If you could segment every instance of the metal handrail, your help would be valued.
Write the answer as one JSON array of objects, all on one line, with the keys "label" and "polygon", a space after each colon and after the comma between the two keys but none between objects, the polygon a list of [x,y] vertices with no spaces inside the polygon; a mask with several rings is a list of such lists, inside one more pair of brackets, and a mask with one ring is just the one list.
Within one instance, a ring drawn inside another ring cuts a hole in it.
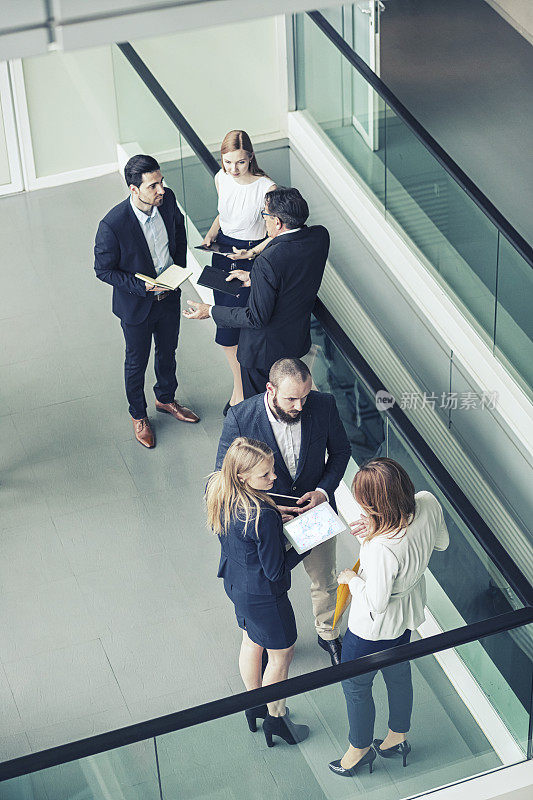
[{"label": "metal handrail", "polygon": [[[384,413],[400,431],[433,480],[444,493],[449,503],[469,529],[479,544],[499,570],[522,603],[526,606],[533,606],[533,587],[527,578],[470,501],[399,405],[395,403],[391,408],[387,408]],[[316,299],[314,314],[332,341],[372,394],[388,390],[320,299]]]},{"label": "metal handrail", "polygon": [[483,212],[529,265],[533,268],[533,248],[518,232],[481,190],[403,104],[383,81],[379,78],[319,11],[311,11],[306,14],[332,43],[339,52],[351,64],[390,107],[445,170]]},{"label": "metal handrail", "polygon": [[130,43],[126,42],[117,44],[117,46],[167,115],[194,152],[209,172],[214,176],[219,171],[220,166],[216,160],[161,85]]},{"label": "metal handrail", "polygon": [[302,675],[262,688],[237,694],[167,715],[14,759],[0,764],[0,782],[41,770],[198,725],[241,712],[248,708],[322,688],[352,677],[383,669],[404,661],[411,661],[520,627],[533,622],[533,608],[522,608],[498,616],[357,659]]}]

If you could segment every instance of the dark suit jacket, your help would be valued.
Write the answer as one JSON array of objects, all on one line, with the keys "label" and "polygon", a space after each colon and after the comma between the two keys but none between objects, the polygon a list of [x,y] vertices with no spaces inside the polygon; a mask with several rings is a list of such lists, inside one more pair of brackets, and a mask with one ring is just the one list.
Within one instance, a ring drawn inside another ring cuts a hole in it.
[{"label": "dark suit jacket", "polygon": [[216,463],[216,469],[220,469],[226,452],[236,437],[243,436],[265,442],[274,451],[276,479],[272,491],[281,494],[300,496],[319,487],[327,492],[330,504],[335,508],[334,492],[343,477],[351,452],[350,444],[338,413],[334,397],[330,394],[311,391],[304,406],[301,419],[301,448],[296,475],[293,482],[277,445],[265,408],[263,393],[247,399],[228,410],[218,448]]},{"label": "dark suit jacket", "polygon": [[268,370],[276,360],[285,357],[300,357],[306,354],[311,346],[310,331],[310,317],[322,279],[329,248],[329,233],[323,226],[311,226],[292,233],[277,236],[256,259],[251,270],[251,290],[247,307],[235,307],[213,306],[211,314],[218,327],[241,328],[237,356],[242,367]]},{"label": "dark suit jacket", "polygon": [[221,555],[218,576],[237,587],[240,591],[252,594],[280,595],[290,588],[290,570],[302,560],[307,553],[300,555],[292,548],[286,551],[281,516],[277,510],[265,504],[261,511],[258,526],[259,539],[255,534],[255,518],[250,519],[246,532],[244,521],[233,517],[227,532],[219,536],[221,547]]},{"label": "dark suit jacket", "polygon": [[[133,211],[129,197],[109,211],[100,223],[97,231],[94,250],[95,260],[94,268],[99,279],[113,286],[113,312],[125,323],[133,325],[141,324],[146,319],[155,299],[152,293],[146,292],[144,283],[134,276],[138,272],[156,278],[156,273],[148,245],[140,225]],[[177,206],[175,197],[172,191],[166,187],[162,205],[158,209],[163,219],[168,235],[169,251],[174,263],[180,266],[185,266],[187,245],[184,218]]]}]

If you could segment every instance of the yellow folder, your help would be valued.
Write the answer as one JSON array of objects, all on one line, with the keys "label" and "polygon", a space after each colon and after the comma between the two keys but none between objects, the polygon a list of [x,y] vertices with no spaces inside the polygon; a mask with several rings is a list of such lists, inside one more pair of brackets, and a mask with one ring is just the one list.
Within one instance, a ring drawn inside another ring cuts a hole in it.
[{"label": "yellow folder", "polygon": [[[335,613],[332,627],[335,628],[337,622],[343,614],[349,604],[351,599],[351,595],[348,584],[339,584],[337,591]],[[359,569],[360,563],[359,558],[353,568],[353,571],[357,573]]]}]

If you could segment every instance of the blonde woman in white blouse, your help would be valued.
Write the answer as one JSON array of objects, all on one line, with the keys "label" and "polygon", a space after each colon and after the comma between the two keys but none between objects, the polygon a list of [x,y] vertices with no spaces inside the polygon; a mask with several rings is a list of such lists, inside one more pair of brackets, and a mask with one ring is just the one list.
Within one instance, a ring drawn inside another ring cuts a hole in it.
[{"label": "blonde woman in white blouse", "polygon": [[[347,630],[342,649],[342,663],[409,642],[412,631],[423,622],[426,593],[424,574],[433,550],[445,550],[450,542],[441,506],[434,496],[426,491],[416,493],[411,480],[401,465],[389,458],[374,458],[356,473],[352,489],[355,498],[366,514],[350,527],[361,540],[359,573],[344,569],[338,577],[338,582],[348,584],[352,597]],[[375,709],[372,694],[372,684],[377,671],[342,681],[349,721],[349,748],[342,758],[329,764],[331,771],[343,776],[352,776],[360,766],[368,765],[370,772],[377,753],[384,758],[402,755],[404,767],[411,748],[405,736],[410,727],[413,699],[410,662],[403,663],[383,669],[389,704],[389,729],[385,739],[373,739]]]}]

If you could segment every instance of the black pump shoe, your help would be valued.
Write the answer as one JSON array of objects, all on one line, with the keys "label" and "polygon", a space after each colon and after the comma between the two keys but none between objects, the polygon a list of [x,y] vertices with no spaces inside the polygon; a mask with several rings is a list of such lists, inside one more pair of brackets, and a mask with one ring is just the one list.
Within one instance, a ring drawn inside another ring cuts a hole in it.
[{"label": "black pump shoe", "polygon": [[407,740],[389,748],[382,750],[380,747],[384,740],[382,739],[374,739],[373,745],[377,753],[384,758],[391,758],[397,755],[401,755],[403,760],[403,767],[407,767],[407,756],[411,751],[411,746]]},{"label": "black pump shoe", "polygon": [[273,747],[274,743],[272,739],[273,734],[281,738],[290,745],[294,745],[303,741],[309,736],[309,727],[305,725],[297,725],[292,722],[287,713],[281,717],[275,717],[268,715],[264,720],[263,725],[263,729],[268,747]]},{"label": "black pump shoe", "polygon": [[342,767],[340,759],[329,763],[329,767],[331,771],[338,775],[346,777],[353,777],[361,766],[369,765],[369,773],[371,774],[373,770],[373,763],[376,757],[376,753],[371,746],[367,753],[351,768],[347,769]]},{"label": "black pump shoe", "polygon": [[257,732],[257,719],[264,719],[267,717],[268,713],[267,705],[266,704],[245,710],[245,714],[248,724],[248,726],[251,732]]}]

